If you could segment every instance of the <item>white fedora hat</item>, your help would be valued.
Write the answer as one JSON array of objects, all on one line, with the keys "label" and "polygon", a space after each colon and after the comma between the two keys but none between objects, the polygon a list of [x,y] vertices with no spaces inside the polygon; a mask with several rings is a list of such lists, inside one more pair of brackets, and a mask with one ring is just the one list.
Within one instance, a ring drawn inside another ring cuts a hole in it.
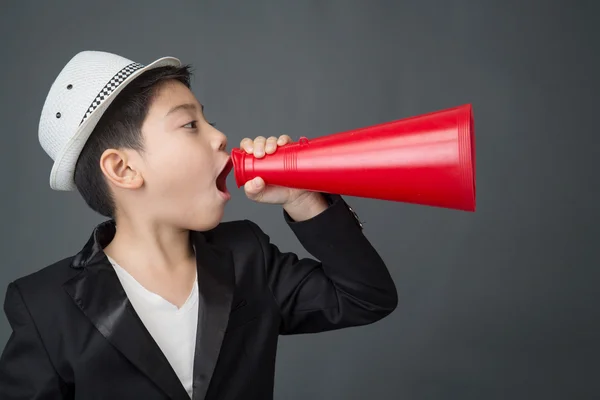
[{"label": "white fedora hat", "polygon": [[146,66],[114,54],[97,51],[84,51],[75,55],[62,70],[52,85],[44,104],[39,124],[39,140],[42,147],[54,162],[50,176],[50,187],[55,190],[70,191],[76,189],[73,178],[76,162],[88,138],[103,114],[118,94],[132,81],[141,74],[152,69],[165,66],[180,66],[181,62],[177,58],[169,57],[161,58]]}]

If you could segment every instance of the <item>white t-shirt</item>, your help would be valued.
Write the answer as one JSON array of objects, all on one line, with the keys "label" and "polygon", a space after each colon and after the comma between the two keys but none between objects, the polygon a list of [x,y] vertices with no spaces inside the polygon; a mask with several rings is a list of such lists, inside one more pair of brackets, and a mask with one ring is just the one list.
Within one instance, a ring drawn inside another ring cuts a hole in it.
[{"label": "white t-shirt", "polygon": [[198,314],[198,291],[197,278],[189,297],[180,309],[160,296],[146,289],[132,276],[112,259],[108,257],[115,270],[122,285],[133,307],[178,376],[191,398],[193,391],[193,370]]}]

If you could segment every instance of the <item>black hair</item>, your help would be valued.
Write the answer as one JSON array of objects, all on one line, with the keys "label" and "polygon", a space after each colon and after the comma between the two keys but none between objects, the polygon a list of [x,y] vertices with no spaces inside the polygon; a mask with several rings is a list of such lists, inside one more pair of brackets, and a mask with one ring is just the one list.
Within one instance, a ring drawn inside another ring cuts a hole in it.
[{"label": "black hair", "polygon": [[170,80],[176,80],[190,88],[191,70],[189,65],[179,67],[167,66],[154,69],[143,73],[128,84],[109,106],[99,121],[86,143],[77,161],[74,176],[74,182],[79,192],[90,208],[104,216],[114,218],[116,209],[115,202],[100,166],[100,159],[105,150],[110,149],[128,148],[143,151],[143,139],[141,128],[151,103],[160,85]]}]

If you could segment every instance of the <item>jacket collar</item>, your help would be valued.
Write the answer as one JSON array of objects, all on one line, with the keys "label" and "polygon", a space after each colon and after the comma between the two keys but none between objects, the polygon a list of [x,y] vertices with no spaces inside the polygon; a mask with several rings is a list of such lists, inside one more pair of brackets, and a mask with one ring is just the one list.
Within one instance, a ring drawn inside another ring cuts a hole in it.
[{"label": "jacket collar", "polygon": [[96,226],[93,231],[91,236],[88,241],[79,253],[74,258],[71,265],[76,268],[81,268],[101,262],[105,257],[103,250],[112,240],[116,232],[116,225],[114,220],[108,220]]},{"label": "jacket collar", "polygon": [[[133,308],[112,266],[105,255],[103,248],[110,243],[116,232],[116,225],[112,219],[98,225],[83,248],[73,259],[71,266],[82,271],[63,285],[74,302],[107,340],[172,399],[189,399],[175,372]],[[235,284],[233,262],[230,252],[209,242],[201,232],[192,232],[191,239],[196,248],[196,258],[198,275],[199,309],[194,367],[194,391],[193,400],[204,399],[216,364],[226,328],[228,323]]]}]

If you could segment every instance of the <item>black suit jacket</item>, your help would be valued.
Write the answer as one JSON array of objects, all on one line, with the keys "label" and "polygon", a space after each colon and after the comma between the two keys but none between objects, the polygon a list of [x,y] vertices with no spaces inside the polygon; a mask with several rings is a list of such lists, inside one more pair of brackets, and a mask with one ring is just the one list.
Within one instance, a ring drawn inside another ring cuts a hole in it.
[{"label": "black suit jacket", "polygon": [[[337,196],[327,210],[308,221],[294,222],[284,213],[287,222],[303,246],[315,259],[300,259],[294,254],[280,251],[257,225],[247,220],[223,223],[211,231],[192,233],[197,255],[199,295],[199,315],[194,367],[194,400],[272,399],[278,336],[319,332],[372,323],[391,313],[397,305],[396,289],[383,261],[364,235],[356,216],[341,197]],[[103,250],[113,237],[115,230],[114,222],[108,221],[96,227],[91,238],[80,253],[13,282],[8,287],[4,309],[13,331],[0,359],[0,399],[107,399],[182,400],[190,399],[175,373],[135,312]]]}]

